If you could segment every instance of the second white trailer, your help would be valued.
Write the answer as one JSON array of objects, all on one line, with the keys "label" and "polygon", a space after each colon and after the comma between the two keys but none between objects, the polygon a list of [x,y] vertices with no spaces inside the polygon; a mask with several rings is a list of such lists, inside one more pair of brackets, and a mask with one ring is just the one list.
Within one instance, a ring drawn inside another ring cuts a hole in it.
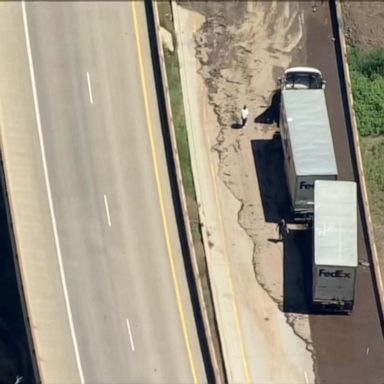
[{"label": "second white trailer", "polygon": [[354,304],[354,295],[358,262],[357,229],[357,187],[355,182],[345,181],[331,181],[317,180],[315,184],[315,201],[313,235],[313,269],[312,302],[315,306],[330,309],[345,311],[351,311]]}]

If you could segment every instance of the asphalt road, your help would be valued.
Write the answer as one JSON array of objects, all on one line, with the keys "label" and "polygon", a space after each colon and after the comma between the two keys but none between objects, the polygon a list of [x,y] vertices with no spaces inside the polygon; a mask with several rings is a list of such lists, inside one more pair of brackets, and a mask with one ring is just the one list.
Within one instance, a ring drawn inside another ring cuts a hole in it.
[{"label": "asphalt road", "polygon": [[[355,309],[350,316],[310,316],[311,332],[315,350],[316,368],[319,382],[325,384],[384,383],[384,346],[378,306],[375,294],[372,268],[360,266],[358,272]],[[356,180],[355,165],[351,150],[352,146],[351,128],[346,117],[343,102],[345,91],[341,83],[339,71],[341,64],[337,59],[336,43],[332,38],[337,38],[332,29],[331,13],[327,1],[322,5],[318,4],[317,12],[313,12],[309,4],[302,5],[305,9],[306,40],[304,56],[307,64],[319,68],[327,81],[326,96],[339,173],[339,180]],[[358,243],[359,261],[371,261],[367,246],[365,233],[366,229],[362,222],[361,202],[359,206]]]},{"label": "asphalt road", "polygon": [[[62,262],[63,277],[63,295],[67,297],[74,349],[80,380],[89,383],[167,382],[182,383],[206,380],[182,258],[167,171],[157,104],[143,2],[89,2],[25,3],[24,25],[27,40],[19,42],[30,54],[23,66],[28,68],[33,60],[32,85],[36,91],[34,100],[30,99],[27,108],[33,109],[38,101],[36,121],[41,130],[52,202],[51,214],[56,227],[56,246],[59,251],[50,256]],[[2,9],[20,25],[22,3],[14,3]],[[52,362],[40,361],[40,368],[50,370],[43,364],[61,364],[54,360],[55,352],[52,348]]]}]

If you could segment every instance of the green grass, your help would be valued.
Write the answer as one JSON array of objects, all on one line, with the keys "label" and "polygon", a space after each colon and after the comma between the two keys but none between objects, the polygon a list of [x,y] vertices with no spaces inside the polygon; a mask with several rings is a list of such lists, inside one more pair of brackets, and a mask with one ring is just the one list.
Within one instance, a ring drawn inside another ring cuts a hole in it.
[{"label": "green grass", "polygon": [[188,140],[185,119],[183,100],[178,62],[177,53],[166,50],[165,55],[166,68],[168,80],[169,90],[172,108],[172,112],[178,150],[183,180],[183,184],[187,195],[195,199],[195,194],[191,163]]},{"label": "green grass", "polygon": [[174,31],[172,16],[172,10],[171,6],[170,1],[159,1],[155,4],[157,4],[158,11],[159,13],[160,25],[170,32]]},{"label": "green grass", "polygon": [[361,137],[361,147],[367,185],[370,205],[370,210],[372,218],[375,236],[375,240],[379,256],[382,272],[384,272],[384,218],[383,214],[384,210],[384,135],[376,137]]},{"label": "green grass", "polygon": [[170,1],[158,2],[158,6],[160,21],[160,25],[172,33],[173,39],[173,43],[175,48],[173,52],[164,47],[164,51],[166,68],[172,112],[173,120],[182,175],[185,192],[189,197],[195,200],[195,193],[189,148],[186,126],[180,76],[176,42],[173,26],[172,11]]},{"label": "green grass", "polygon": [[384,218],[383,214],[384,210],[384,49],[379,49],[369,53],[364,52],[359,49],[354,47],[349,50],[349,63],[351,75],[353,98],[361,144],[361,148],[369,199],[375,234],[376,243],[379,253],[384,252]]},{"label": "green grass", "polygon": [[351,48],[349,52],[349,61],[351,76],[353,96],[354,99],[359,131],[361,136],[378,135],[384,134],[384,49],[377,50],[370,53],[366,53],[357,48]]},{"label": "green grass", "polygon": [[175,48],[173,52],[164,47],[165,63],[171,104],[173,121],[174,125],[180,164],[182,174],[183,184],[186,196],[192,234],[194,241],[201,241],[201,236],[193,177],[186,125],[182,92],[177,51],[176,40],[174,34],[172,15],[172,10],[169,1],[157,2],[160,20],[160,25],[172,33],[173,39],[173,44]]},{"label": "green grass", "polygon": [[369,188],[369,192],[372,198],[373,205],[376,207],[375,211],[382,214],[384,211],[384,136],[376,137],[377,138],[367,137],[362,138],[362,152],[365,168],[365,175]]}]

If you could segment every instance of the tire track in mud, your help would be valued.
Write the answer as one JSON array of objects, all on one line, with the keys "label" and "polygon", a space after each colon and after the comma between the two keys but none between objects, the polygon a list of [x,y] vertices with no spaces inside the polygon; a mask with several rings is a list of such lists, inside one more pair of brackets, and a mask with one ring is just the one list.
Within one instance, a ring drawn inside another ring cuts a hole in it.
[{"label": "tire track in mud", "polygon": [[[255,228],[255,221],[260,220],[264,221],[264,217],[258,217],[257,208],[253,202],[247,199],[240,173],[242,145],[249,144],[243,133],[239,133],[233,129],[238,121],[239,108],[244,104],[252,105],[252,114],[258,116],[269,103],[271,96],[267,93],[274,89],[276,75],[290,63],[293,50],[298,48],[302,37],[303,17],[297,4],[285,2],[254,2],[224,3],[216,3],[212,5],[189,3],[188,7],[205,15],[205,21],[195,36],[196,48],[196,56],[201,66],[199,70],[208,90],[208,98],[220,127],[213,150],[217,152],[219,161],[218,172],[220,178],[235,197],[242,204],[238,214],[238,223],[253,241],[254,249],[252,261],[256,280],[276,304],[279,309],[283,311],[282,283],[271,280],[264,271],[268,257],[261,257],[261,247]],[[286,321],[296,335],[303,340],[307,349],[315,360],[313,347],[309,335],[308,316],[300,314],[285,313]],[[258,139],[270,139],[277,127],[257,124]],[[272,139],[265,157],[276,157],[279,149]]]}]

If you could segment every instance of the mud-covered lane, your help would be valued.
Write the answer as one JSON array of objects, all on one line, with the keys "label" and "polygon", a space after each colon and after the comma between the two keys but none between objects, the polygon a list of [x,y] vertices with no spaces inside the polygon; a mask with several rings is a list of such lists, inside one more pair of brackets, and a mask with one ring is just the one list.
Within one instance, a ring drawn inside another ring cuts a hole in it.
[{"label": "mud-covered lane", "polygon": [[[330,384],[357,383],[384,383],[383,342],[373,288],[370,268],[359,266],[356,309],[351,316],[317,316],[309,314],[308,299],[311,282],[311,233],[298,226],[292,227],[284,243],[277,241],[276,224],[282,217],[289,219],[289,198],[286,189],[281,142],[278,131],[279,109],[279,94],[276,90],[276,78],[290,65],[312,65],[322,70],[328,82],[326,92],[333,132],[340,178],[346,180],[354,180],[349,137],[344,115],[329,6],[326,2],[249,2],[190,2],[179,4],[198,14],[198,26],[191,33],[189,21],[184,23],[180,36],[189,36],[192,42],[187,53],[196,57],[196,64],[190,64],[184,68],[190,79],[188,93],[192,100],[198,99],[200,104],[193,112],[198,118],[193,130],[203,130],[205,140],[201,146],[191,145],[194,155],[200,159],[201,155],[196,148],[209,154],[207,161],[198,165],[202,168],[206,166],[215,170],[214,181],[217,191],[216,202],[220,213],[223,236],[217,243],[208,243],[209,250],[223,248],[231,275],[244,343],[244,357],[247,361],[252,382],[273,384],[324,383]],[[359,261],[368,260],[361,222],[359,226]],[[250,111],[247,127],[239,127],[239,110],[246,102]],[[229,345],[227,358],[235,356],[229,336],[220,330],[221,343]],[[199,185],[210,185],[211,180],[202,179],[203,172],[196,172]],[[212,203],[209,199],[201,200],[204,208]]]},{"label": "mud-covered lane", "polygon": [[[285,184],[281,165],[282,156],[280,139],[276,134],[276,117],[269,107],[271,94],[276,86],[276,78],[291,62],[291,53],[302,38],[302,19],[297,2],[184,2],[180,5],[193,10],[203,16],[199,27],[192,32],[185,16],[181,32],[179,36],[182,41],[188,35],[192,43],[183,41],[178,47],[190,47],[180,55],[181,61],[194,54],[198,63],[192,61],[182,68],[189,73],[184,89],[192,101],[197,97],[200,106],[192,112],[196,120],[191,128],[191,157],[199,169],[194,175],[200,188],[212,185],[211,191],[204,190],[200,195],[202,208],[207,252],[214,252],[215,257],[207,257],[221,339],[229,382],[249,382],[271,384],[294,384],[314,381],[312,352],[308,316],[302,313],[283,313],[284,299],[283,277],[285,266],[283,243],[276,240],[276,223],[285,209],[285,195],[280,192]],[[216,279],[216,265],[211,262],[218,259],[229,267],[232,290],[227,291],[222,279]],[[239,324],[230,324],[231,318],[220,304],[232,297],[236,302]],[[250,113],[247,126],[241,129],[238,123],[238,112],[246,102]],[[298,255],[296,243],[289,240],[290,256]],[[245,379],[241,376],[237,361],[243,361]],[[243,354],[238,353],[236,346],[242,342]],[[240,329],[239,336],[234,340],[233,329]],[[218,209],[220,219],[216,220],[214,209]],[[197,131],[205,140],[196,140]],[[215,175],[209,177],[205,167]],[[296,284],[296,280],[290,280],[291,285]],[[208,221],[207,212],[212,214]],[[211,197],[212,190],[216,195]]]},{"label": "mud-covered lane", "polygon": [[[345,383],[352,384],[371,383],[379,384],[384,383],[384,348],[383,337],[372,279],[373,271],[367,267],[359,266],[355,307],[351,316],[310,316],[311,333],[315,352],[317,375],[320,383],[338,384]],[[351,155],[352,142],[351,131],[343,104],[345,92],[337,70],[342,67],[338,61],[338,53],[336,49],[338,45],[336,30],[332,30],[331,7],[326,3],[319,5],[314,12],[308,5],[301,5],[306,8],[304,13],[305,39],[305,50],[308,65],[317,67],[322,71],[327,82],[326,97],[339,172],[339,178],[343,180],[356,180],[354,159]],[[369,261],[369,257],[361,218],[362,210],[359,206],[359,261]]]}]

